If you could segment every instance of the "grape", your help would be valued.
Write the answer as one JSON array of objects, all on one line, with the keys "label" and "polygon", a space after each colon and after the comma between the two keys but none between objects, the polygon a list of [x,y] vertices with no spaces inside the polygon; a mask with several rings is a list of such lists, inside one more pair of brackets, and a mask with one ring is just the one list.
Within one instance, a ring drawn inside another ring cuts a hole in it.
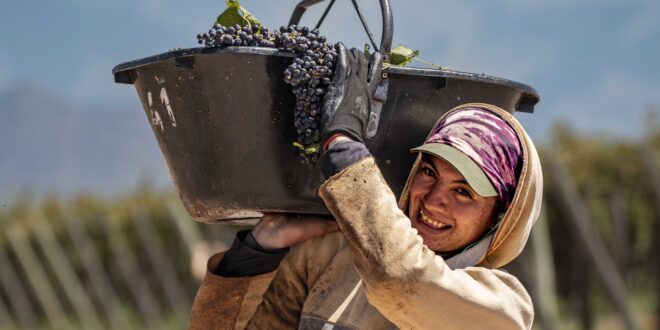
[{"label": "grape", "polygon": [[[333,44],[326,41],[326,37],[319,35],[319,29],[293,25],[280,27],[271,32],[266,28],[258,25],[237,25],[227,27],[216,24],[206,33],[201,33],[197,35],[198,42],[206,47],[243,46],[252,46],[276,48],[292,52],[296,55],[292,62],[283,72],[283,80],[292,87],[292,92],[296,99],[296,105],[294,109],[294,126],[297,133],[297,142],[305,151],[300,152],[301,163],[313,167],[319,155],[320,117],[321,102],[331,80],[337,54]],[[309,152],[311,146],[316,146],[316,152]]]}]

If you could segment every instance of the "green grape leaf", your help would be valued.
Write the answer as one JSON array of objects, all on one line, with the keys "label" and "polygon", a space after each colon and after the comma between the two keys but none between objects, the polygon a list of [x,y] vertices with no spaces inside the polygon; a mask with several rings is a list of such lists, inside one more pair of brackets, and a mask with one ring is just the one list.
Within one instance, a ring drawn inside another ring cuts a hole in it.
[{"label": "green grape leaf", "polygon": [[413,50],[406,47],[402,45],[400,45],[390,51],[390,64],[393,65],[405,66],[407,63],[411,62],[413,58],[419,55],[419,50]]},{"label": "green grape leaf", "polygon": [[217,18],[215,24],[219,24],[223,26],[232,26],[238,24],[242,26],[248,24],[262,26],[259,20],[243,7],[239,4],[238,0],[227,0],[226,2],[227,8]]}]

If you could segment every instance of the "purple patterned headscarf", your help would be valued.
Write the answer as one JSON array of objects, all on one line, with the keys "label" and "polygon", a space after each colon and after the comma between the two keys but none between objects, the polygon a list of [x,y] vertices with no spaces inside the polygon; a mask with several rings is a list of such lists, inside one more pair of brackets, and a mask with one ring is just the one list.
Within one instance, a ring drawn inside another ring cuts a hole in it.
[{"label": "purple patterned headscarf", "polygon": [[519,139],[514,130],[507,122],[492,112],[476,107],[468,107],[452,113],[436,124],[425,143],[442,143],[456,148],[472,159],[484,172],[497,191],[504,210],[508,209],[514,195],[520,170],[522,166],[522,151]]}]

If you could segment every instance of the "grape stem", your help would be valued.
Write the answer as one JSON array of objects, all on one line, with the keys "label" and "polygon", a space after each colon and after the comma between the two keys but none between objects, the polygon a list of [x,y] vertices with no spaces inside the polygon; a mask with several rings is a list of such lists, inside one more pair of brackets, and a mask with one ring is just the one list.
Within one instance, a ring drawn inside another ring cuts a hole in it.
[{"label": "grape stem", "polygon": [[310,154],[317,154],[320,146],[320,144],[315,144],[308,146],[310,147],[305,147],[300,143],[296,141],[292,143],[293,146],[299,149],[309,155]]},{"label": "grape stem", "polygon": [[430,66],[436,67],[434,68],[438,69],[446,69],[439,65],[432,62],[421,59],[417,57],[412,57],[413,60],[416,60]]},{"label": "grape stem", "polygon": [[[421,62],[425,64],[433,67],[436,69],[441,69],[439,70],[446,69],[447,69],[447,67],[443,67],[439,65],[432,62],[423,60],[417,57],[409,57],[413,60],[415,60]],[[398,65],[385,62],[383,64],[383,68],[386,68],[394,66],[404,66],[407,64]]]}]

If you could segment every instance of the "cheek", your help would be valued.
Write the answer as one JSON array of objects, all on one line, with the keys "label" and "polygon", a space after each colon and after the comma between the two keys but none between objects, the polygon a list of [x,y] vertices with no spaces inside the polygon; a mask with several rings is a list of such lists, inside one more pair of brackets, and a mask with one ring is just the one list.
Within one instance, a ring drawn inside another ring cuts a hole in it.
[{"label": "cheek", "polygon": [[419,200],[425,193],[428,189],[427,188],[427,184],[424,179],[419,176],[421,175],[417,175],[413,180],[410,187],[409,194],[409,201],[412,202],[415,200]]},{"label": "cheek", "polygon": [[418,175],[417,174],[411,183],[410,189],[408,193],[408,215],[412,220],[416,212],[418,212],[419,206],[426,193],[428,189],[425,180]]},{"label": "cheek", "polygon": [[495,207],[490,203],[481,203],[477,204],[470,208],[463,209],[467,211],[469,210],[469,214],[464,215],[471,220],[472,226],[473,231],[480,233],[484,231],[492,225],[494,221],[494,211]]},{"label": "cheek", "polygon": [[451,195],[451,198],[448,198],[447,201],[453,213],[459,220],[462,219],[464,224],[477,225],[485,220],[484,219],[488,218],[489,209],[489,205],[485,205],[481,202],[476,200],[463,198],[460,196]]},{"label": "cheek", "polygon": [[413,187],[409,190],[408,203],[408,207],[407,205],[408,213],[409,216],[412,220],[412,217],[413,213],[417,212],[418,206],[419,208],[420,200],[422,195],[419,189],[413,189]]}]

